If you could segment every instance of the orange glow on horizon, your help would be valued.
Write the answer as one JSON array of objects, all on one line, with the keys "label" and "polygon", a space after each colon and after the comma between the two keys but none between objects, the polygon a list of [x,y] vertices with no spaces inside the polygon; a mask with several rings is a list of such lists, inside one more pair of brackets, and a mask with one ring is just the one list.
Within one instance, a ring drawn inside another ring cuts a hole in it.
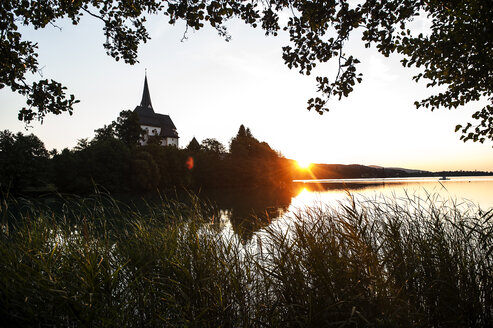
[{"label": "orange glow on horizon", "polygon": [[[298,170],[301,175],[303,178],[301,179],[317,179],[317,177],[312,170],[312,167],[315,168],[313,163],[307,161],[301,160],[296,160],[295,162]],[[306,187],[304,191],[307,191]]]},{"label": "orange glow on horizon", "polygon": [[296,162],[297,166],[301,169],[309,169],[312,164],[312,163],[305,160],[296,160]]}]

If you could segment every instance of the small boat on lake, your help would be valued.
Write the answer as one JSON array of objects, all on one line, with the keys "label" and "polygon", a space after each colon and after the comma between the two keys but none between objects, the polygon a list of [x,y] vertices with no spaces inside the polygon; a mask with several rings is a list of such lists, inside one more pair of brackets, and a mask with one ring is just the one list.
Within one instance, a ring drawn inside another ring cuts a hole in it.
[{"label": "small boat on lake", "polygon": [[450,180],[450,178],[445,177],[447,176],[442,176],[439,180],[444,181],[446,180]]}]

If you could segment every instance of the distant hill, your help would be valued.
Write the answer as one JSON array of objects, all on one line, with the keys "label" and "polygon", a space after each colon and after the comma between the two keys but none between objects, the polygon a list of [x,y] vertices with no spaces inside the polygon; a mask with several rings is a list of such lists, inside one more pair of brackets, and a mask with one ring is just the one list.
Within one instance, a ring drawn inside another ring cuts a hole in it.
[{"label": "distant hill", "polygon": [[482,176],[493,175],[493,172],[475,171],[444,171],[434,172],[422,170],[391,167],[383,167],[373,165],[369,166],[354,164],[347,165],[341,164],[312,164],[309,170],[293,170],[293,176],[295,180],[316,179],[341,179],[364,178],[388,178],[411,177],[424,177],[459,176]]},{"label": "distant hill", "polygon": [[401,169],[392,169],[380,167],[381,168],[354,164],[347,165],[339,164],[312,164],[309,170],[295,170],[294,175],[294,179],[338,179],[361,178],[375,178],[398,177],[404,177],[409,175],[408,171]]},{"label": "distant hill", "polygon": [[399,170],[404,171],[408,173],[417,174],[428,174],[433,172],[422,170],[413,169],[399,168],[395,167],[391,167],[386,169],[397,170]]},{"label": "distant hill", "polygon": [[385,167],[374,165],[369,165],[369,167],[373,168],[390,170],[394,170],[403,171],[408,173],[417,174],[425,173],[426,174],[432,173],[433,172],[423,170],[413,169],[404,168],[396,167]]}]

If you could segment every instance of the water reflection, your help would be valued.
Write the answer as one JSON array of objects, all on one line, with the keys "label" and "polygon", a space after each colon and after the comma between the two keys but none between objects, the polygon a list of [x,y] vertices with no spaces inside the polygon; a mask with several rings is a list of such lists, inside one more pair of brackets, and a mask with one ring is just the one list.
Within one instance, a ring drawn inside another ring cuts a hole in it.
[{"label": "water reflection", "polygon": [[208,200],[214,203],[220,211],[223,217],[226,218],[232,229],[236,234],[240,236],[243,242],[250,240],[254,233],[260,229],[270,224],[272,221],[281,217],[288,211],[291,201],[296,194],[293,189],[231,189],[229,190],[219,190],[203,193],[199,196]]},{"label": "water reflection", "polygon": [[294,184],[296,189],[301,190],[306,190],[309,192],[316,192],[333,191],[344,192],[348,190],[354,191],[366,189],[375,189],[379,187],[384,187],[386,183],[377,181],[365,182],[359,182],[344,181],[340,182],[295,182]]},{"label": "water reflection", "polygon": [[243,241],[248,241],[253,236],[254,232],[268,225],[274,220],[284,217],[287,212],[302,210],[307,207],[324,205],[335,206],[347,200],[350,195],[360,200],[379,199],[383,196],[397,199],[416,198],[426,199],[430,196],[447,204],[460,204],[476,205],[485,210],[493,207],[493,177],[459,177],[444,181],[440,181],[436,178],[382,179],[321,180],[298,182],[294,183],[291,189],[287,191],[273,190],[241,190],[219,191],[208,195],[217,205],[231,225],[233,231],[239,235]]},{"label": "water reflection", "polygon": [[425,199],[431,195],[437,196],[443,200],[457,204],[468,202],[475,204],[484,209],[488,209],[493,207],[493,177],[454,177],[449,180],[441,181],[436,178],[378,179],[321,180],[315,180],[300,182],[296,183],[310,194],[301,195],[301,200],[297,197],[293,198],[291,207],[310,206],[321,202],[330,205],[337,205],[337,203],[347,198],[348,191],[357,198],[373,199],[382,196],[400,198],[413,197],[417,197]]},{"label": "water reflection", "polygon": [[[276,220],[289,218],[289,212],[296,212],[312,206],[335,206],[347,200],[349,193],[357,199],[381,199],[381,196],[395,198],[418,197],[425,199],[430,195],[437,195],[443,200],[458,204],[468,202],[480,206],[484,211],[493,207],[493,177],[459,177],[444,181],[440,181],[436,178],[386,179],[314,180],[293,183],[290,189],[223,189],[212,191],[202,191],[197,194],[201,201],[208,201],[213,204],[210,216],[215,225],[221,229],[226,225],[245,242],[249,241],[256,232]],[[57,212],[62,212],[67,219],[86,215],[85,211],[94,211],[100,208],[106,210],[105,215],[118,217],[120,214],[118,206],[130,208],[141,213],[161,208],[166,204],[177,200],[186,204],[190,201],[190,195],[196,198],[195,193],[177,192],[171,195],[152,194],[140,195],[98,195],[94,198],[69,200],[65,197],[59,198],[52,196],[36,200],[38,207],[51,209]],[[30,211],[33,207],[30,200],[18,200],[8,208],[14,216]]]}]

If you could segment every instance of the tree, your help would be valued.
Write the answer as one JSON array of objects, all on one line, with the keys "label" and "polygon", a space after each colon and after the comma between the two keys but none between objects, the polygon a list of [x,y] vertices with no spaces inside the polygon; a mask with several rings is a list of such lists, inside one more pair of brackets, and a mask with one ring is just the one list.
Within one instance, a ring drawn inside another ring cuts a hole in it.
[{"label": "tree", "polygon": [[152,155],[145,151],[138,151],[133,154],[130,164],[131,170],[130,178],[131,182],[132,190],[141,191],[152,191],[157,189],[160,179],[159,168],[152,156]]},{"label": "tree", "polygon": [[82,147],[77,147],[72,151],[65,149],[58,155],[53,157],[55,183],[59,191],[79,193],[89,193],[94,191],[95,185],[100,186],[109,191],[114,192],[118,192],[127,191],[130,183],[130,171],[131,155],[128,147],[121,141],[114,138],[108,138],[106,139],[92,140],[89,144],[84,139]]},{"label": "tree", "polygon": [[242,138],[247,137],[246,129],[245,128],[243,124],[241,124],[236,136],[236,138]]},{"label": "tree", "polygon": [[113,124],[108,124],[110,125],[105,125],[101,128],[94,130],[95,134],[93,141],[94,142],[105,140],[111,138],[115,138],[115,133]]},{"label": "tree", "polygon": [[288,162],[275,151],[265,142],[260,142],[254,137],[249,129],[241,125],[236,136],[230,140],[230,150],[231,168],[229,173],[232,178],[235,179],[234,184],[242,186],[260,186],[283,187],[291,181]]},{"label": "tree", "polygon": [[254,138],[249,128],[245,128],[243,124],[241,124],[236,136],[231,139],[229,150],[233,158],[243,159],[248,157],[252,155],[252,151],[257,144],[259,143],[257,139]]},{"label": "tree", "polygon": [[[323,99],[319,98],[310,99],[308,108],[321,113],[328,111],[327,100],[333,95],[340,99],[352,92],[355,84],[362,81],[362,75],[357,73],[356,66],[360,61],[344,52],[345,43],[353,33],[360,30],[365,47],[373,45],[386,57],[395,52],[404,56],[401,62],[405,67],[418,66],[423,70],[412,79],[417,81],[424,77],[429,80],[428,87],[444,85],[448,90],[414,103],[418,107],[423,106],[432,110],[442,107],[455,108],[467,102],[486,97],[490,104],[479,110],[472,117],[477,121],[474,125],[470,123],[463,127],[459,125],[456,129],[462,132],[461,139],[484,142],[486,138],[493,141],[493,82],[491,78],[493,70],[493,10],[490,1],[482,0],[446,2],[438,0],[393,0],[387,1],[368,0],[352,7],[345,1],[295,1],[293,5],[296,15],[291,16],[285,29],[289,31],[292,45],[283,48],[283,57],[288,67],[298,67],[301,74],[310,74],[317,63],[323,63],[335,58],[340,64],[335,78],[332,82],[326,77],[317,77],[318,89],[324,95]],[[429,34],[425,35],[421,34],[417,35],[410,30],[409,25],[418,16],[425,16],[432,22]]]},{"label": "tree", "polygon": [[49,155],[43,143],[39,138],[32,134],[28,135],[24,135],[20,132],[14,135],[9,130],[0,131],[0,192],[10,191],[15,193],[24,191],[29,187],[40,187],[46,185],[48,181],[49,171]]},{"label": "tree", "polygon": [[[89,147],[90,147],[90,143],[88,139],[89,138],[82,138],[77,141],[77,145],[74,148],[74,150],[79,151],[86,149]],[[105,138],[102,138],[98,131],[102,129],[97,129],[99,130],[94,130],[96,131],[96,135],[94,139],[98,140],[102,140]],[[106,129],[106,126],[105,127]]]},{"label": "tree", "polygon": [[95,130],[95,137],[93,142],[97,142],[102,140],[116,138],[121,141],[126,145],[131,148],[137,145],[139,140],[142,138],[144,132],[140,126],[138,116],[137,114],[129,110],[125,110],[120,112],[119,117],[109,125],[105,125],[101,128]]},{"label": "tree", "polygon": [[186,188],[190,183],[190,173],[186,165],[188,156],[187,152],[177,148],[178,147],[164,147],[157,144],[148,144],[138,148],[140,151],[149,153],[152,157],[158,168],[159,172],[159,182],[158,186],[162,190],[181,186]]},{"label": "tree", "polygon": [[226,153],[226,149],[224,145],[216,139],[212,138],[207,138],[202,141],[201,145],[203,150],[206,152],[212,153],[216,155],[216,156],[220,156],[222,154]]},{"label": "tree", "polygon": [[143,135],[143,129],[140,127],[138,115],[135,112],[128,110],[120,112],[118,119],[112,123],[114,127],[116,137],[124,143],[129,147],[133,147],[136,146]]},{"label": "tree", "polygon": [[[493,8],[490,0],[464,0],[452,1],[430,0],[367,0],[351,4],[347,1],[301,0],[205,0],[201,1],[171,0],[124,1],[120,0],[36,1],[4,0],[0,6],[0,14],[2,18],[0,51],[3,59],[0,71],[0,88],[7,86],[27,97],[28,108],[20,110],[19,118],[27,122],[42,118],[48,113],[72,112],[75,97],[65,97],[64,88],[59,82],[43,80],[28,86],[25,74],[39,71],[35,43],[23,40],[17,29],[19,23],[42,28],[60,18],[69,18],[76,25],[85,13],[102,21],[107,41],[104,45],[109,55],[130,64],[136,63],[138,45],[150,39],[144,24],[146,15],[160,13],[168,17],[170,25],[182,19],[188,28],[199,29],[208,24],[217,29],[219,34],[229,40],[224,23],[233,18],[237,18],[254,27],[259,26],[269,35],[276,35],[282,30],[289,34],[290,44],[283,48],[283,58],[288,67],[298,69],[301,74],[309,75],[318,64],[334,60],[339,64],[333,80],[323,76],[316,77],[318,90],[323,96],[309,99],[307,107],[321,114],[328,111],[327,102],[330,97],[342,98],[348,96],[363,77],[357,71],[358,59],[345,52],[345,45],[351,35],[361,36],[361,41],[368,47],[374,45],[385,57],[395,52],[403,56],[402,64],[407,67],[415,66],[423,70],[413,78],[417,81],[423,78],[429,80],[428,86],[445,86],[446,90],[415,103],[417,107],[423,106],[432,110],[440,107],[455,108],[470,101],[486,98],[489,103],[473,115],[473,123],[457,126],[456,130],[462,133],[461,139],[483,142],[487,139],[493,140]],[[410,28],[412,21],[418,16],[425,17],[432,23],[429,33],[416,35]],[[284,25],[280,24],[280,14],[289,16]]]}]

